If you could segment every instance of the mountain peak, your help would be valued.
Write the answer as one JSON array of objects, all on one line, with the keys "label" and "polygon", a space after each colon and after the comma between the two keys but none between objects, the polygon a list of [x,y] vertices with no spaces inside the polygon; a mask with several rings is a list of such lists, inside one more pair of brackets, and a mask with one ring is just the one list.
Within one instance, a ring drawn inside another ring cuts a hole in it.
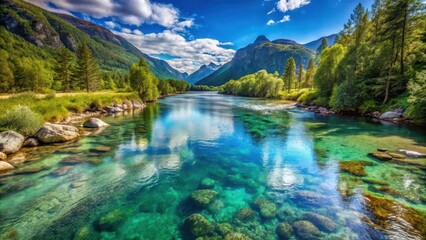
[{"label": "mountain peak", "polygon": [[218,65],[213,62],[212,62],[207,66],[211,68],[216,68],[220,66],[221,65]]},{"label": "mountain peak", "polygon": [[265,42],[269,42],[270,40],[263,35],[259,35],[261,36],[258,36],[254,43],[255,44],[261,44]]}]

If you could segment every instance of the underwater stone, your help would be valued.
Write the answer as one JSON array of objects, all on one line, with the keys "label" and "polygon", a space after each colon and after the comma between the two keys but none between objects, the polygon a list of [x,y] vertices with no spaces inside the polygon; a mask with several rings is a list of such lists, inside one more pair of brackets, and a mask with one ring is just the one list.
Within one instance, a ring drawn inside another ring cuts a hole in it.
[{"label": "underwater stone", "polygon": [[302,218],[311,222],[312,223],[322,231],[327,232],[332,232],[336,231],[337,227],[337,225],[330,219],[326,217],[319,214],[313,213],[306,213],[304,214],[303,214]]},{"label": "underwater stone", "polygon": [[202,180],[200,184],[200,188],[203,189],[213,189],[215,185],[215,181],[214,180],[209,178],[206,178]]},{"label": "underwater stone", "polygon": [[373,165],[373,163],[368,161],[342,161],[338,163],[341,170],[354,175],[359,176],[367,176],[367,174],[365,170],[365,166],[369,165]]},{"label": "underwater stone", "polygon": [[281,223],[277,226],[276,230],[277,236],[278,234],[279,239],[284,240],[290,239],[292,235],[293,232],[293,228],[290,224],[286,223]]},{"label": "underwater stone", "polygon": [[34,166],[21,168],[16,170],[15,173],[16,174],[27,174],[36,173],[41,171],[50,169],[50,167],[46,166],[42,165],[44,166]]},{"label": "underwater stone", "polygon": [[332,204],[332,200],[329,198],[315,192],[310,191],[306,190],[300,190],[295,192],[296,203],[301,204],[306,204],[310,205],[315,206],[329,205]]},{"label": "underwater stone", "polygon": [[251,238],[243,234],[239,233],[230,233],[225,236],[225,240],[251,240]]},{"label": "underwater stone", "polygon": [[121,224],[125,221],[127,217],[125,212],[123,210],[117,209],[116,209],[99,218],[99,219],[94,222],[94,226],[97,231],[113,231],[118,228],[120,224]]},{"label": "underwater stone", "polygon": [[405,155],[396,153],[388,153],[388,155],[389,155],[393,158],[400,159],[404,159],[407,157]]},{"label": "underwater stone", "polygon": [[262,198],[259,198],[255,200],[255,204],[257,208],[258,208],[260,212],[260,216],[264,218],[274,218],[277,213],[277,208],[275,204],[271,202],[266,199]]},{"label": "underwater stone", "polygon": [[214,226],[203,216],[199,214],[192,214],[187,218],[185,219],[185,223],[184,223],[188,230],[190,230],[192,234],[196,237],[200,237],[205,236],[212,235],[214,231]]},{"label": "underwater stone", "polygon": [[110,147],[104,146],[98,146],[100,147],[96,147],[89,150],[90,152],[95,153],[103,153],[108,152],[112,149]]},{"label": "underwater stone", "polygon": [[70,185],[71,188],[76,188],[80,187],[84,185],[84,182],[75,182],[71,184]]},{"label": "underwater stone", "polygon": [[387,186],[390,184],[382,181],[381,181],[373,179],[362,179],[362,181],[367,183],[372,184]]},{"label": "underwater stone", "polygon": [[321,239],[321,233],[320,231],[315,225],[308,221],[297,221],[292,224],[295,233],[298,237],[298,239],[307,240],[317,240]]},{"label": "underwater stone", "polygon": [[368,153],[368,155],[383,161],[387,161],[392,160],[392,156],[389,155],[389,154],[382,152],[375,152],[371,153]]},{"label": "underwater stone", "polygon": [[87,161],[91,164],[96,165],[100,165],[102,162],[103,161],[99,158],[91,158]]},{"label": "underwater stone", "polygon": [[4,161],[0,161],[0,171],[4,171],[14,169],[14,167],[10,164]]},{"label": "underwater stone", "polygon": [[216,225],[215,230],[218,234],[224,237],[228,234],[232,232],[233,230],[233,228],[231,224],[227,223],[220,223]]},{"label": "underwater stone", "polygon": [[52,173],[55,176],[61,176],[66,174],[74,168],[74,166],[65,166],[63,167],[62,167],[56,170]]},{"label": "underwater stone", "polygon": [[377,151],[381,152],[385,152],[388,150],[385,148],[378,148]]},{"label": "underwater stone", "polygon": [[291,211],[287,209],[282,209],[284,210],[280,210],[277,214],[278,219],[281,221],[290,221],[290,222],[294,220],[294,215]]},{"label": "underwater stone", "polygon": [[63,158],[60,163],[67,165],[74,165],[79,164],[84,162],[83,158],[80,156],[69,156],[64,158]]},{"label": "underwater stone", "polygon": [[239,209],[236,213],[234,217],[239,220],[244,222],[253,221],[256,217],[256,212],[248,208],[242,208],[244,209]]},{"label": "underwater stone", "polygon": [[198,190],[194,191],[191,195],[191,198],[194,202],[196,204],[200,207],[206,207],[213,202],[216,197],[218,194],[216,191],[204,189],[202,190]]}]

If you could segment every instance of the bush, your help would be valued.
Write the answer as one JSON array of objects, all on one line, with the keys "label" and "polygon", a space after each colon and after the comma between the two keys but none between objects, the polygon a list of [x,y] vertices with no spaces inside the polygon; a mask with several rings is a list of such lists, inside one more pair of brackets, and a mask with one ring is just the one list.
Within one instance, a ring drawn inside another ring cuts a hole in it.
[{"label": "bush", "polygon": [[317,94],[316,91],[309,91],[303,94],[298,97],[297,102],[305,104],[310,104],[317,98]]},{"label": "bush", "polygon": [[368,100],[361,104],[361,106],[359,108],[360,113],[366,114],[364,113],[370,113],[379,110],[379,106],[378,106],[376,101],[374,100]]},{"label": "bush", "polygon": [[316,98],[313,102],[315,106],[322,107],[327,107],[325,108],[329,107],[329,98],[327,97],[318,97],[320,98]]},{"label": "bush", "polygon": [[0,128],[7,130],[13,130],[27,136],[33,135],[36,131],[42,127],[44,123],[43,119],[41,115],[37,113],[32,111],[29,107],[25,106],[19,106],[14,109],[5,113],[0,119]]}]

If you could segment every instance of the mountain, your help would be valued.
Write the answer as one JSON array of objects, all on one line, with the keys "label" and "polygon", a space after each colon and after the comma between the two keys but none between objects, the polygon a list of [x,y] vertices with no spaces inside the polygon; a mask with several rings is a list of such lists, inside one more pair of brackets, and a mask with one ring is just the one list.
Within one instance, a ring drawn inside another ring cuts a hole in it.
[{"label": "mountain", "polygon": [[[15,0],[2,0],[0,3],[0,26],[11,34],[12,41],[18,43],[22,39],[29,43],[38,47],[44,53],[43,59],[52,62],[57,48],[64,46],[75,52],[77,48],[80,44],[87,44],[93,52],[100,64],[102,69],[112,71],[127,71],[133,63],[137,62],[139,58],[144,57],[150,66],[152,71],[160,78],[184,79],[186,76],[170,66],[167,62],[149,56],[143,53],[126,40],[120,36],[116,35],[109,30],[101,26],[68,15],[52,13],[26,2]],[[24,57],[33,57],[38,58],[34,54],[22,52],[18,53]],[[15,54],[19,50],[19,46],[13,45],[14,52],[10,52],[9,55]],[[11,51],[10,47],[2,46],[3,42],[0,42],[0,48],[7,51]]]},{"label": "mountain", "polygon": [[219,86],[227,82],[232,79],[238,79],[241,77],[258,71],[264,69],[272,73],[276,71],[280,74],[282,74],[284,70],[285,64],[290,57],[292,56],[295,60],[298,67],[301,61],[307,67],[310,58],[313,57],[315,52],[291,40],[282,39],[271,41],[264,36],[259,36],[253,43],[237,51],[233,59],[210,75],[197,82],[196,85],[200,85]]},{"label": "mountain", "polygon": [[328,36],[322,37],[314,41],[304,44],[303,45],[303,46],[312,50],[315,51],[317,50],[321,43],[323,38],[326,38],[328,43],[328,45],[333,45],[335,43],[335,39],[337,35],[338,34],[333,34]]},{"label": "mountain", "polygon": [[208,76],[214,72],[222,66],[218,65],[217,65],[212,62],[208,65],[205,65],[201,66],[198,70],[194,72],[186,78],[186,81],[191,84],[193,84],[202,79]]}]

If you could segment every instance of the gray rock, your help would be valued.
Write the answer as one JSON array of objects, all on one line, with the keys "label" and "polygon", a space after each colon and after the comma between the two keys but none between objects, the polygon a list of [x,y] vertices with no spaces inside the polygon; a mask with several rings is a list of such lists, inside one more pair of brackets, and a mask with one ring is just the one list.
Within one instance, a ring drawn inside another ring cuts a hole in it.
[{"label": "gray rock", "polygon": [[36,132],[35,136],[39,142],[46,143],[44,144],[55,143],[66,142],[75,139],[79,137],[78,129],[77,128],[72,126],[66,125],[53,124],[47,123],[40,129]]},{"label": "gray rock", "polygon": [[10,164],[6,162],[2,161],[0,161],[0,172],[3,171],[14,169],[14,167]]},{"label": "gray rock", "polygon": [[145,105],[142,103],[136,100],[133,100],[131,101],[134,109],[140,109],[144,107]]},{"label": "gray rock", "polygon": [[84,121],[83,127],[88,128],[97,128],[106,127],[110,125],[101,120],[96,118],[90,118],[90,119],[85,122]]},{"label": "gray rock", "polygon": [[385,119],[383,120],[390,119],[399,118],[401,117],[401,113],[395,112],[389,111],[391,112],[386,112],[382,114],[381,113],[380,119]]},{"label": "gray rock", "polygon": [[336,231],[337,227],[337,225],[330,219],[322,215],[314,213],[305,213],[302,217],[306,220],[310,221],[311,222],[318,228],[322,231],[327,232],[332,232]]},{"label": "gray rock", "polygon": [[24,137],[20,134],[16,132],[12,131],[6,131],[0,133],[0,152],[2,152],[5,154],[11,154],[15,153],[21,148],[24,141]]},{"label": "gray rock", "polygon": [[295,233],[298,237],[298,239],[308,240],[312,240],[321,239],[321,233],[320,231],[315,225],[308,221],[297,221],[292,224]]},{"label": "gray rock", "polygon": [[420,158],[426,157],[426,154],[410,150],[400,149],[399,152],[403,153],[407,156],[409,157]]},{"label": "gray rock", "polygon": [[107,106],[106,108],[105,106],[105,111],[109,113],[114,113],[123,112],[123,110],[119,107],[111,106]]},{"label": "gray rock", "polygon": [[35,138],[28,138],[28,139],[24,141],[23,146],[24,147],[35,147],[39,145],[39,143],[37,139]]}]

